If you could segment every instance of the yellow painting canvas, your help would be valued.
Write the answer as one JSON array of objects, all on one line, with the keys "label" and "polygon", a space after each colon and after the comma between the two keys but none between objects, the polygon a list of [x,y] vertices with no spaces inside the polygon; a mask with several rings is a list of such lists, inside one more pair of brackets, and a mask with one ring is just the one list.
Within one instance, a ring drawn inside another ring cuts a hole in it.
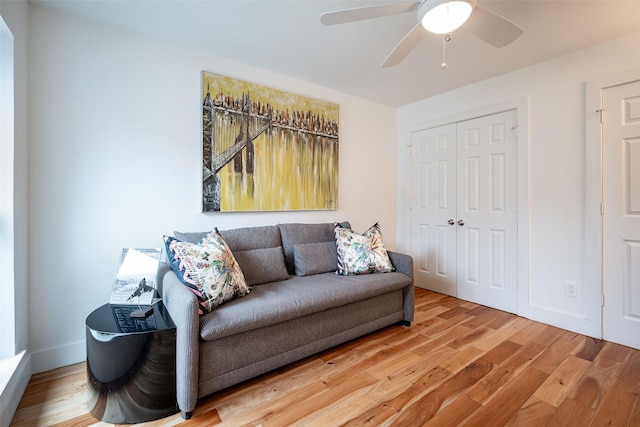
[{"label": "yellow painting canvas", "polygon": [[339,105],[208,72],[202,72],[203,212],[276,211],[303,210],[335,210],[338,206]]}]

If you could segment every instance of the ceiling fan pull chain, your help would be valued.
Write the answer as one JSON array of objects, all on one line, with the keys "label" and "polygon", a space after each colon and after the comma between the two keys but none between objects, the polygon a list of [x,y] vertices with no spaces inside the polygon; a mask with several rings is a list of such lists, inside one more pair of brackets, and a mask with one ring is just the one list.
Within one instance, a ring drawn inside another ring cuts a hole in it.
[{"label": "ceiling fan pull chain", "polygon": [[448,65],[447,66],[446,57],[446,43],[450,41],[452,39],[452,35],[450,34],[445,34],[447,35],[443,36],[443,62],[441,63],[441,67],[442,69],[446,69]]}]

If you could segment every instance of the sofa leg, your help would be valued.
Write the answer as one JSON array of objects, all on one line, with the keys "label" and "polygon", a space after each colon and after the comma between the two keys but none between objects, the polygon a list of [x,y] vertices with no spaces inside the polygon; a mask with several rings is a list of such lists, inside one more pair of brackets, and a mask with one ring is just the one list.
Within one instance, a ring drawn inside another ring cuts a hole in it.
[{"label": "sofa leg", "polygon": [[401,320],[401,325],[404,326],[409,327],[411,326],[411,322],[409,321],[403,320],[402,322]]},{"label": "sofa leg", "polygon": [[181,417],[186,420],[187,420],[191,419],[193,412],[191,411],[182,411],[181,413]]}]

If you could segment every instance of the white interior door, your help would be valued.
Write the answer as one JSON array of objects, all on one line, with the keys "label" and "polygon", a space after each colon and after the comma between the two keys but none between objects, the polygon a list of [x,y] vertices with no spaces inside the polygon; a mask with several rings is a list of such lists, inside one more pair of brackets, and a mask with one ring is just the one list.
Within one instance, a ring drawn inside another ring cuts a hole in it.
[{"label": "white interior door", "polygon": [[412,161],[413,200],[412,213],[412,238],[416,283],[422,284],[432,290],[449,295],[456,296],[456,226],[449,223],[456,219],[456,124],[451,124],[418,132],[412,135],[413,156]]},{"label": "white interior door", "polygon": [[412,133],[412,172],[413,192],[412,215],[412,241],[416,284],[429,289],[507,311],[517,312],[517,139],[516,131],[517,114],[515,110]]},{"label": "white interior door", "polygon": [[457,155],[458,173],[457,222],[458,226],[457,241],[457,297],[510,312],[517,312],[517,139],[516,131],[517,113],[513,110],[458,123],[457,129]]},{"label": "white interior door", "polygon": [[603,129],[603,201],[604,205],[603,228],[603,288],[605,300],[603,311],[603,330],[605,339],[636,348],[640,348],[640,81],[605,89],[603,93],[603,107],[605,114]]}]

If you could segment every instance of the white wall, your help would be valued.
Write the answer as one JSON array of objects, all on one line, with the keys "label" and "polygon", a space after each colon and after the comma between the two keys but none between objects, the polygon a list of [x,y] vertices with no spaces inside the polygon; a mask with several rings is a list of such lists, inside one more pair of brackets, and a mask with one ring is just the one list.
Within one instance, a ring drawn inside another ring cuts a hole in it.
[{"label": "white wall", "polygon": [[[600,335],[599,310],[600,292],[598,280],[588,276],[590,267],[586,262],[585,252],[596,248],[586,248],[586,193],[594,190],[586,187],[585,110],[585,85],[587,81],[640,66],[640,32],[631,35],[598,45],[403,107],[398,110],[398,248],[404,251],[410,251],[410,218],[409,133],[442,118],[464,115],[468,112],[510,102],[510,100],[528,98],[529,116],[528,120],[529,160],[529,238],[528,283],[519,283],[519,313],[524,316],[589,335]],[[565,281],[578,282],[578,298],[564,296]]]},{"label": "white wall", "polygon": [[[85,318],[92,310],[108,301],[120,251],[124,247],[161,247],[163,235],[178,230],[191,231],[293,222],[327,222],[348,219],[357,231],[380,221],[387,246],[394,249],[396,237],[396,118],[395,109],[200,52],[80,21],[32,4],[30,8],[30,97],[29,204],[30,345],[35,372],[85,360]],[[266,213],[201,213],[201,110],[200,81],[202,69],[340,104],[340,167],[339,210],[333,211]]]}]

